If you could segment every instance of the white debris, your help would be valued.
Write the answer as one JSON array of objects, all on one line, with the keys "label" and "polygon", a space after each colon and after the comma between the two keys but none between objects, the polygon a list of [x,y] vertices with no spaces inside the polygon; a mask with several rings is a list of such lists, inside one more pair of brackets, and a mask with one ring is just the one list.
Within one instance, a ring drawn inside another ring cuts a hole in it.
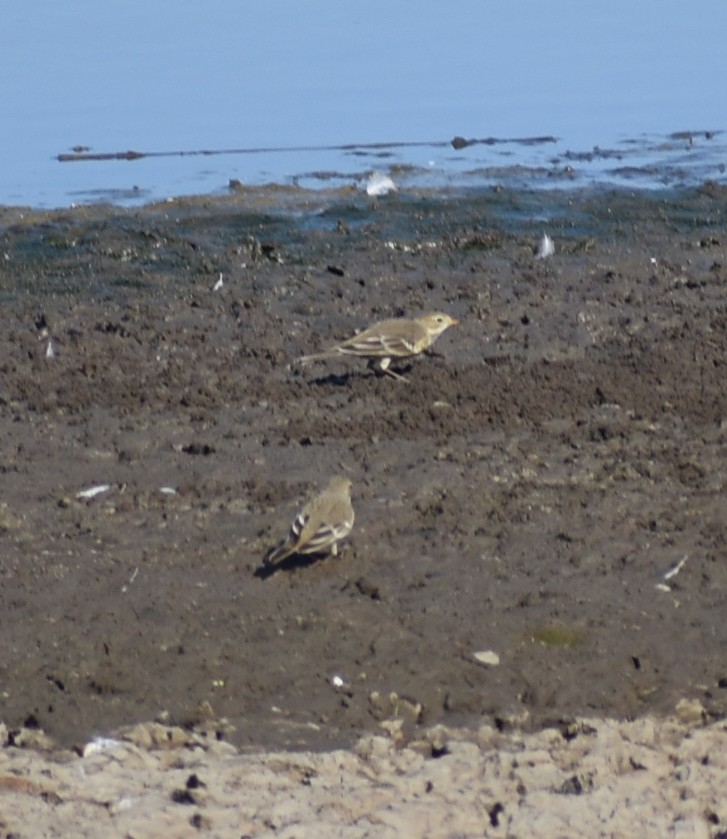
[{"label": "white debris", "polygon": [[113,801],[108,804],[108,809],[111,815],[129,810],[134,806],[138,806],[139,800],[131,797],[123,797],[114,802]]},{"label": "white debris", "polygon": [[128,590],[128,586],[132,584],[135,580],[138,575],[139,571],[139,567],[136,567],[131,576],[127,584],[123,585],[121,588],[121,593],[126,593]]},{"label": "white debris", "polygon": [[682,559],[677,562],[672,568],[663,575],[663,580],[668,580],[675,576],[680,572],[687,560],[688,556],[686,554]]},{"label": "white debris", "polygon": [[490,650],[486,651],[475,652],[472,657],[478,662],[486,666],[498,666],[500,663],[500,657],[496,652]]},{"label": "white debris", "polygon": [[668,580],[675,576],[680,572],[687,560],[688,556],[686,554],[677,564],[663,575],[664,579]]},{"label": "white debris", "polygon": [[404,244],[400,244],[396,242],[390,240],[383,243],[385,247],[391,250],[407,253],[414,252],[411,246]]},{"label": "white debris", "polygon": [[54,358],[56,354],[51,340],[49,338],[46,348],[45,352],[45,356],[47,359]]},{"label": "white debris", "polygon": [[555,252],[555,246],[553,240],[545,232],[539,244],[536,254],[536,259],[545,259],[551,257]]},{"label": "white debris", "polygon": [[219,277],[212,289],[213,293],[219,290],[223,287],[223,274],[224,273],[220,272]]},{"label": "white debris", "polygon": [[391,177],[378,172],[373,172],[366,181],[366,193],[370,196],[381,196],[386,195],[391,192],[396,191],[397,187]]},{"label": "white debris", "polygon": [[[680,572],[688,559],[688,555],[684,555],[675,565],[662,575],[662,579],[666,581],[670,580]],[[658,582],[655,586],[658,591],[671,592],[671,587],[664,582]]]},{"label": "white debris", "polygon": [[169,486],[164,486],[159,488],[159,492],[166,495],[176,495],[178,491],[174,488]]},{"label": "white debris", "polygon": [[338,689],[342,688],[345,684],[345,680],[341,676],[336,674],[331,678],[331,682],[334,687]]},{"label": "white debris", "polygon": [[96,754],[107,752],[122,745],[121,742],[112,738],[101,737],[97,737],[85,745],[83,752],[83,757],[86,758]]},{"label": "white debris", "polygon": [[80,491],[76,495],[76,499],[91,499],[111,489],[111,484],[102,484],[100,485],[96,485]]}]

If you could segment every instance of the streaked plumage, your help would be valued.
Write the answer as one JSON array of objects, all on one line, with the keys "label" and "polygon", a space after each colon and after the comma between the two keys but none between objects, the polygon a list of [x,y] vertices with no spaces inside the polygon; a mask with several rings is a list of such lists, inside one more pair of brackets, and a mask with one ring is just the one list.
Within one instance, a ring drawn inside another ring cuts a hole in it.
[{"label": "streaked plumage", "polygon": [[308,554],[328,552],[337,555],[337,543],[349,534],[354,524],[354,512],[351,502],[350,492],[352,484],[348,478],[337,476],[332,478],[325,490],[307,503],[296,517],[285,540],[279,545],[271,549],[264,558],[264,563],[269,565],[280,562],[294,554]]},{"label": "streaked plumage", "polygon": [[354,336],[320,353],[303,356],[298,360],[302,363],[348,355],[364,357],[378,361],[378,368],[383,372],[403,381],[405,378],[389,368],[390,360],[415,356],[427,350],[446,329],[458,323],[456,319],[445,313],[436,312],[427,314],[415,319],[399,318],[386,320],[376,323]]}]

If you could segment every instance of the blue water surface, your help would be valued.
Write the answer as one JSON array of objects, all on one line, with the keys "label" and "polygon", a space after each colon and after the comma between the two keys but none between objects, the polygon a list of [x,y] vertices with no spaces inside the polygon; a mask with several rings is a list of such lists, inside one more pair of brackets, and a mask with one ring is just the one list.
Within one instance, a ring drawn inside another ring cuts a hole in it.
[{"label": "blue water surface", "polygon": [[[323,0],[210,0],[205,4],[167,0],[38,2],[6,4],[0,35],[0,160],[0,203],[46,207],[110,200],[126,205],[186,194],[221,193],[232,178],[245,184],[278,183],[311,187],[361,183],[372,170],[388,171],[401,186],[507,182],[554,186],[597,180],[654,187],[725,179],[727,112],[723,81],[727,78],[727,4],[722,0],[698,0],[689,4],[667,0],[613,0],[585,3],[573,0],[461,0],[447,5],[433,0],[346,3]],[[74,150],[103,154],[131,150],[159,155],[135,160],[59,162],[58,155]],[[457,151],[448,143],[455,137],[508,141],[539,137],[550,141],[478,143]],[[387,149],[337,147],[381,143],[406,144]],[[172,154],[229,150],[227,154]]]}]

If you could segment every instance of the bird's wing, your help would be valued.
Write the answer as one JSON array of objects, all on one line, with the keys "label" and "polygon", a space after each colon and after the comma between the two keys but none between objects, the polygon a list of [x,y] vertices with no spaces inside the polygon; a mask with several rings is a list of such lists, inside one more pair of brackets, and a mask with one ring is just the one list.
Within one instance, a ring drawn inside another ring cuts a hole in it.
[{"label": "bird's wing", "polygon": [[424,348],[423,343],[428,336],[427,331],[414,322],[399,323],[395,321],[380,324],[370,328],[339,345],[339,350],[344,353],[357,354],[373,357],[404,357],[417,354]]},{"label": "bird's wing", "polygon": [[263,560],[265,564],[273,564],[279,562],[296,553],[307,554],[322,552],[331,547],[350,533],[354,520],[354,512],[349,499],[324,495],[305,506],[293,521],[286,539],[267,553]]},{"label": "bird's wing", "polygon": [[345,523],[335,522],[321,522],[311,537],[301,544],[297,550],[298,553],[305,554],[322,552],[346,536],[351,529]]},{"label": "bird's wing", "polygon": [[278,545],[270,549],[265,556],[263,561],[268,564],[278,562],[299,551],[303,540],[305,536],[304,530],[307,523],[310,518],[310,513],[309,506],[306,506],[296,517],[293,522],[286,538]]},{"label": "bird's wing", "polygon": [[325,504],[325,508],[318,510],[302,511],[296,519],[291,528],[291,537],[296,534],[297,546],[296,550],[301,553],[315,553],[324,550],[345,537],[352,530],[354,514],[350,504],[337,499],[330,504]]}]

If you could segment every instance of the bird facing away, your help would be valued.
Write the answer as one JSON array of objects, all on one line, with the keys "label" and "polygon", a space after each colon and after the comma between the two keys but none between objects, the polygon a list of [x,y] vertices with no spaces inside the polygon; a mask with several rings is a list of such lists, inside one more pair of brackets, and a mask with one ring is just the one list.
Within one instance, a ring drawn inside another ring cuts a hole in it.
[{"label": "bird facing away", "polygon": [[330,481],[325,490],[309,501],[297,515],[285,540],[266,554],[263,561],[266,565],[278,563],[295,554],[310,554],[327,552],[337,555],[337,543],[349,534],[354,524],[354,512],[351,502],[350,492],[352,484],[347,477],[334,476]]},{"label": "bird facing away", "polygon": [[392,359],[406,358],[418,355],[428,349],[441,334],[449,327],[457,324],[458,320],[445,313],[436,312],[426,314],[416,319],[398,318],[386,320],[376,323],[354,336],[320,353],[303,356],[297,360],[302,363],[350,355],[369,358],[373,362],[377,360],[379,370],[397,379],[406,381],[405,377],[388,368]]}]

